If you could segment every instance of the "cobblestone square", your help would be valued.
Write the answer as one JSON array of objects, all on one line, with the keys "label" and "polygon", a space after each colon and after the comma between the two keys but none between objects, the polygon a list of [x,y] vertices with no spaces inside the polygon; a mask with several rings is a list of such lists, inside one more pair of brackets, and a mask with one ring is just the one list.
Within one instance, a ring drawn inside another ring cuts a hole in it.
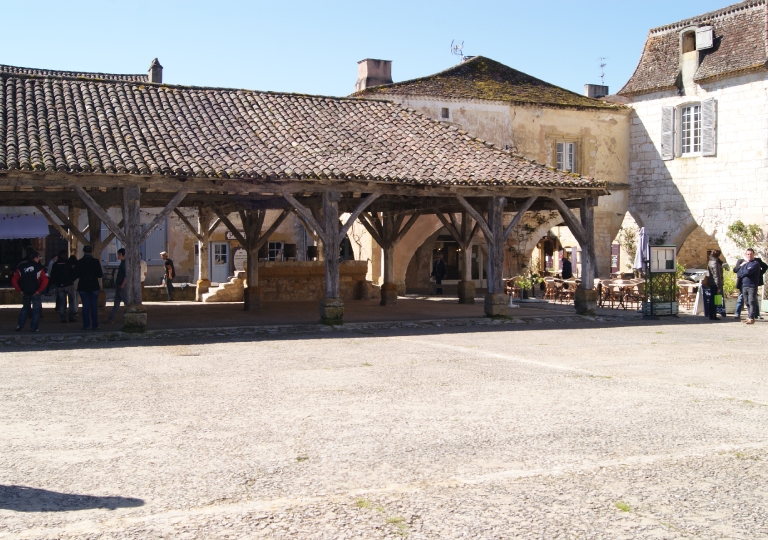
[{"label": "cobblestone square", "polygon": [[541,538],[739,538],[768,538],[766,507],[768,401],[765,324],[709,323],[684,317],[675,321],[621,321],[555,325],[547,323],[497,327],[376,329],[277,336],[218,336],[139,342],[56,344],[5,347],[0,353],[0,538],[201,538]]}]

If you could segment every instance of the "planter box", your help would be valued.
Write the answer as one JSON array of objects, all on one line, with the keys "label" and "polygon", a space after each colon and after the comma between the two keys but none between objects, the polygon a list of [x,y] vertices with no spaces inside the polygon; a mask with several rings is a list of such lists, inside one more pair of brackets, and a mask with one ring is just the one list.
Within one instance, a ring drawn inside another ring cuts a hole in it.
[{"label": "planter box", "polygon": [[726,314],[735,314],[735,311],[738,298],[725,298],[724,301]]},{"label": "planter box", "polygon": [[761,312],[768,312],[768,299],[762,299],[761,302]]},{"label": "planter box", "polygon": [[678,302],[675,301],[671,302],[656,302],[652,304],[644,301],[642,304],[642,311],[644,316],[661,316],[678,315]]}]

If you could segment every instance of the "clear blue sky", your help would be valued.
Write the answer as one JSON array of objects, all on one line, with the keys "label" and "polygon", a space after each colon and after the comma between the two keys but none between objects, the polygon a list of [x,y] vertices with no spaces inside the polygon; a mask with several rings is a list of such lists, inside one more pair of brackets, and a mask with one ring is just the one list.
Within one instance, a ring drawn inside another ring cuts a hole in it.
[{"label": "clear blue sky", "polygon": [[388,2],[232,1],[91,1],[3,1],[3,24],[0,63],[28,67],[121,73],[144,73],[155,56],[164,67],[164,83],[227,87],[345,96],[353,91],[358,61],[366,57],[393,60],[393,80],[399,81],[431,74],[454,65],[459,60],[449,52],[452,39],[463,40],[465,54],[486,56],[552,83],[581,93],[584,83],[600,83],[599,56],[607,57],[606,82],[614,93],[625,83],[637,64],[648,29],[723,7],[730,3],[716,0],[646,0],[642,2],[530,1],[392,1]]}]

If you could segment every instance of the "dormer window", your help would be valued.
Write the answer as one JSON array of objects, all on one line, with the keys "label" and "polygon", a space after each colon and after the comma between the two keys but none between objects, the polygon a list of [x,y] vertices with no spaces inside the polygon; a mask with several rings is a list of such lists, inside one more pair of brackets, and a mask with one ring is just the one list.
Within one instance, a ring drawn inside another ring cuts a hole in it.
[{"label": "dormer window", "polygon": [[691,31],[683,34],[682,46],[682,50],[683,54],[696,51],[696,31]]},{"label": "dormer window", "polygon": [[442,108],[441,109],[440,116],[442,120],[449,120],[450,118],[450,112],[449,108],[445,107],[444,107]]}]

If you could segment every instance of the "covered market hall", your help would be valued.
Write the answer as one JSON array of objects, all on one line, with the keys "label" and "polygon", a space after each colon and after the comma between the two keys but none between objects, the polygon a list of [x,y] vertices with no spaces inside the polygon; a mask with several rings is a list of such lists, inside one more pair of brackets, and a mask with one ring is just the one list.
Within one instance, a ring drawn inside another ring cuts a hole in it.
[{"label": "covered market hall", "polygon": [[[211,286],[210,238],[216,227],[224,227],[245,251],[244,310],[260,310],[266,294],[259,277],[271,269],[260,261],[273,233],[290,218],[305,230],[319,261],[296,260],[282,276],[289,281],[306,266],[320,271],[319,316],[324,323],[343,323],[345,300],[355,285],[339,256],[352,226],[360,228],[379,246],[382,266],[381,306],[397,304],[398,287],[395,281],[395,249],[420,220],[437,219],[463,248],[482,236],[487,287],[483,312],[491,317],[507,314],[504,274],[505,241],[529,211],[558,211],[582,249],[582,281],[574,302],[579,313],[595,308],[594,206],[608,191],[603,182],[541,165],[472,137],[449,123],[435,121],[392,102],[231,89],[176,86],[162,83],[162,67],[155,60],[148,75],[120,75],[53,71],[0,66],[0,207],[36,210],[68,242],[71,255],[89,244],[98,255],[114,237],[125,250],[127,271],[125,329],[140,330],[147,325],[140,275],[142,245],[172,215],[178,217],[193,239],[196,297],[200,301]],[[475,288],[466,259],[458,286],[459,302],[474,302]],[[88,234],[81,222],[91,231],[107,230],[107,235]],[[463,249],[463,256],[471,257],[472,249]]]}]

